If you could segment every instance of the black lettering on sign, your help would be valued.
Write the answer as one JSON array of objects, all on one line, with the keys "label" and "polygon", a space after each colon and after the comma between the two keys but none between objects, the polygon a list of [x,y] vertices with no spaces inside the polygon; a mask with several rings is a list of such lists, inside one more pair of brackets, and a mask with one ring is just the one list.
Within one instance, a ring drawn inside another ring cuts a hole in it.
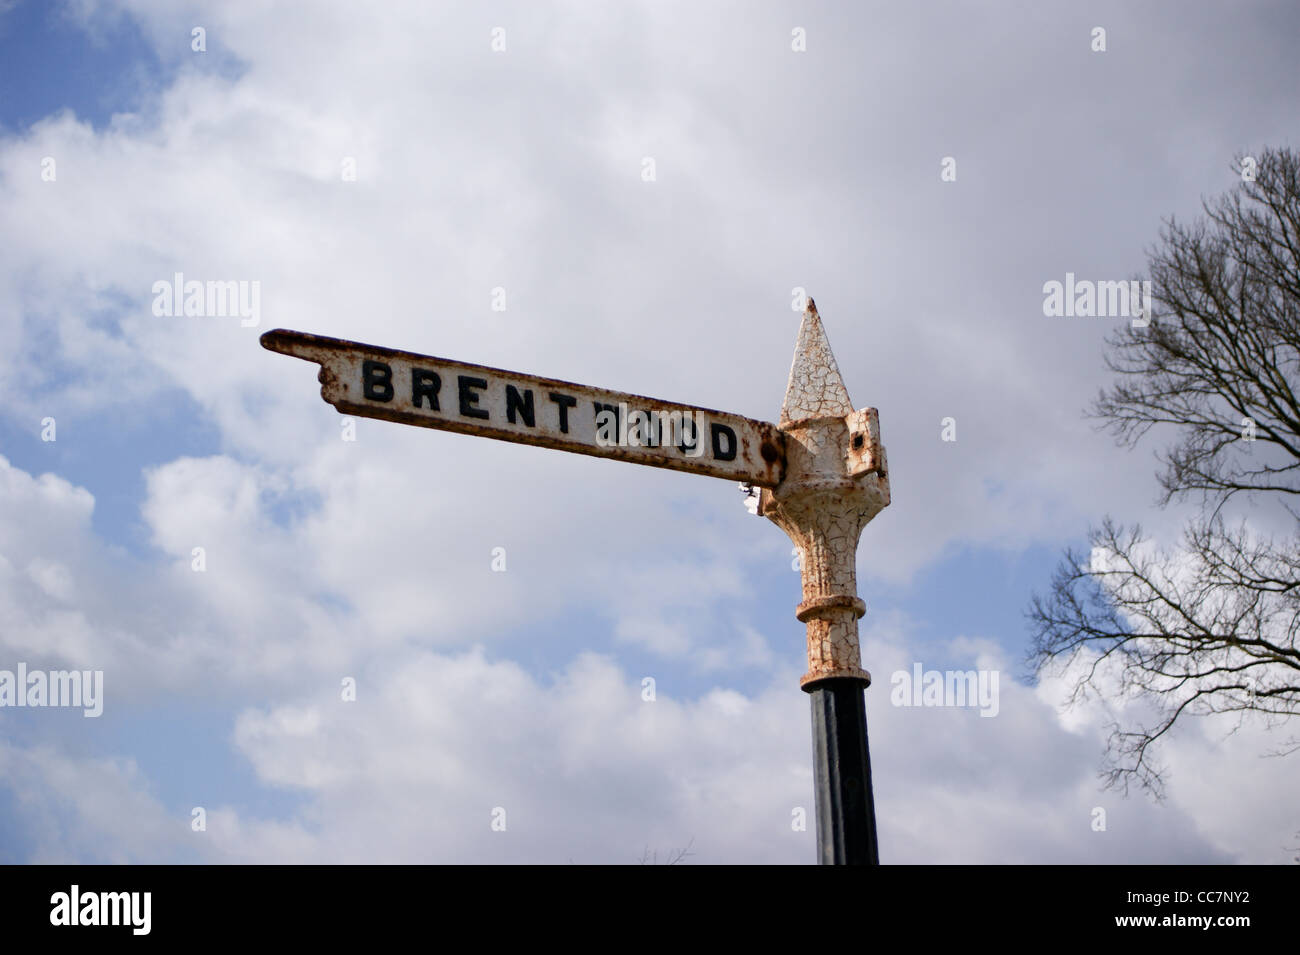
[{"label": "black lettering on sign", "polygon": [[608,434],[608,432],[601,432],[601,412],[608,412],[613,415],[614,429],[613,441],[617,443],[622,442],[625,438],[620,417],[620,410],[618,406],[599,402],[593,402],[594,419],[598,433]]},{"label": "black lettering on sign", "polygon": [[645,416],[639,426],[641,433],[641,442],[644,447],[659,447],[661,443],[662,429],[662,412],[642,412]]},{"label": "black lettering on sign", "polygon": [[383,362],[368,360],[363,360],[363,393],[365,398],[369,400],[385,402],[391,401],[394,395],[391,366]]},{"label": "black lettering on sign", "polygon": [[[717,423],[711,423],[712,452],[715,459],[721,461],[728,461],[735,460],[737,449],[737,437],[735,431],[730,427]],[[722,447],[724,437],[726,442],[726,448]]]},{"label": "black lettering on sign", "polygon": [[422,405],[422,399],[428,398],[430,410],[440,411],[438,395],[441,385],[440,377],[434,372],[426,369],[412,367],[411,373],[411,400],[414,407],[419,409]]},{"label": "black lettering on sign", "polygon": [[645,447],[656,447],[658,443],[656,423],[657,415],[637,409],[630,409],[627,418],[627,441],[629,445]]},{"label": "black lettering on sign", "polygon": [[509,424],[515,424],[517,412],[527,427],[535,427],[535,413],[532,389],[525,389],[522,397],[517,389],[512,385],[506,384],[506,411]]},{"label": "black lettering on sign", "polygon": [[690,413],[681,414],[679,435],[681,440],[677,447],[688,456],[695,457],[702,453],[702,449],[697,450],[702,437],[698,432],[695,421]]},{"label": "black lettering on sign", "polygon": [[567,434],[569,430],[567,414],[569,409],[575,407],[577,403],[577,399],[567,395],[552,392],[548,394],[549,399],[557,404],[559,413],[559,421],[561,433]]},{"label": "black lettering on sign", "polygon": [[478,408],[477,404],[479,396],[473,389],[486,390],[488,383],[485,379],[459,375],[458,382],[459,412],[462,416],[481,419],[489,419],[489,412],[485,409]]},{"label": "black lettering on sign", "polygon": [[601,411],[609,411],[614,418],[615,434],[621,434],[620,410],[617,405],[593,402],[593,410],[595,418],[598,423]]}]

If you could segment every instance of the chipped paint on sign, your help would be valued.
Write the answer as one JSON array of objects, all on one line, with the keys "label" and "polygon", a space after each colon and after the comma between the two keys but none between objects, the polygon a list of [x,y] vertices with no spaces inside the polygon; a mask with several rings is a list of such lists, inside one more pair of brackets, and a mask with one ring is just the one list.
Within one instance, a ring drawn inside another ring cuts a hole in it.
[{"label": "chipped paint on sign", "polygon": [[723,412],[535,376],[279,328],[264,334],[260,340],[267,349],[318,363],[322,398],[344,413],[604,457],[773,487],[782,480],[785,437],[775,425]]},{"label": "chipped paint on sign", "polygon": [[810,296],[807,300],[803,319],[801,324],[780,421],[783,428],[795,422],[825,418],[843,418],[854,410],[839,371],[814,302]]},{"label": "chipped paint on sign", "polygon": [[757,511],[785,530],[801,554],[803,597],[795,616],[805,624],[809,667],[800,684],[810,691],[827,680],[851,678],[869,685],[871,676],[862,666],[857,622],[867,609],[857,594],[855,555],[862,530],[891,500],[886,454],[881,441],[878,413],[875,408],[853,409],[813,300],[808,298],[781,415],[781,427],[786,437],[787,462],[782,485],[762,492]]}]

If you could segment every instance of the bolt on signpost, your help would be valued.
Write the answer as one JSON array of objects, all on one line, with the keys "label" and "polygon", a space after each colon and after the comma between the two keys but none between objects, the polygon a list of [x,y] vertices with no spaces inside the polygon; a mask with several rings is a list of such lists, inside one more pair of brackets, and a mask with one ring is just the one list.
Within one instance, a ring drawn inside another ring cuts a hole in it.
[{"label": "bolt on signpost", "polygon": [[260,337],[264,348],[320,364],[321,397],[340,412],[742,481],[760,489],[758,512],[784,529],[799,550],[803,597],[795,616],[806,625],[809,670],[800,681],[812,704],[819,861],[824,864],[879,864],[864,699],[870,676],[861,666],[857,624],[866,607],[857,595],[855,557],[861,529],[890,501],[886,457],[881,445],[876,408],[853,409],[813,301],[807,300],[779,425],[708,409],[279,328]]}]

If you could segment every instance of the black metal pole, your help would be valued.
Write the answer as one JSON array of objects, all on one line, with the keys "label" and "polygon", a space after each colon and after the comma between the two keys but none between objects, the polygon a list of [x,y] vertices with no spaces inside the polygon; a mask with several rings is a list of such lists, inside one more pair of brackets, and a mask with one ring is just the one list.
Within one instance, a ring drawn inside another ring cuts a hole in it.
[{"label": "black metal pole", "polygon": [[806,688],[811,697],[816,795],[816,819],[820,865],[878,865],[879,861],[864,697],[865,683],[857,678],[828,678]]}]

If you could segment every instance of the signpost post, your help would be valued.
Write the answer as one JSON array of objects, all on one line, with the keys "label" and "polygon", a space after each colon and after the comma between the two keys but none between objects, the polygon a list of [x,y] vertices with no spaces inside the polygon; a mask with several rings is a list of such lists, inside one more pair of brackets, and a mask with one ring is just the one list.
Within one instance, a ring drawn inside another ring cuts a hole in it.
[{"label": "signpost post", "polygon": [[875,408],[853,409],[812,299],[807,300],[779,426],[719,411],[279,328],[262,335],[265,348],[320,364],[321,397],[344,413],[586,454],[738,481],[760,488],[758,511],[782,528],[799,550],[803,595],[795,616],[806,625],[809,669],[800,682],[812,701],[819,862],[826,864],[879,864],[863,692],[871,677],[861,666],[857,624],[866,607],[857,595],[855,557],[861,529],[890,501],[887,465]]}]

